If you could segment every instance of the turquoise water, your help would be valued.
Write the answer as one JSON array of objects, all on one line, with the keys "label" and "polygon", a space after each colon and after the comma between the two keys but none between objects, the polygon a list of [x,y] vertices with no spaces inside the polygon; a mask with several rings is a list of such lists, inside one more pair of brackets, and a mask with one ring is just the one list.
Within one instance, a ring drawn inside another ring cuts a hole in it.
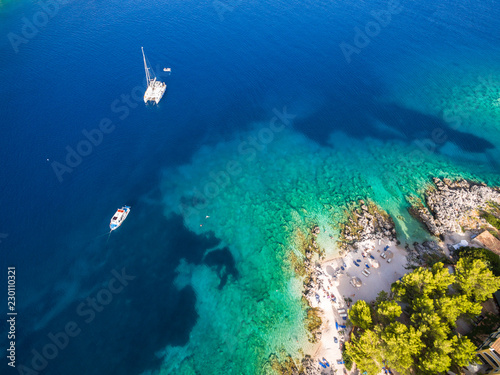
[{"label": "turquoise water", "polygon": [[[289,353],[298,353],[298,346],[290,337],[305,343],[305,332],[301,327],[303,318],[298,297],[300,286],[292,276],[287,261],[292,251],[299,253],[297,234],[298,228],[304,233],[316,223],[335,239],[339,235],[338,223],[343,217],[348,202],[369,198],[375,201],[396,219],[399,239],[409,242],[430,238],[421,226],[408,215],[406,196],[419,193],[434,175],[452,178],[462,177],[485,180],[495,184],[499,183],[498,175],[486,168],[478,168],[473,172],[439,155],[423,153],[417,146],[413,148],[396,142],[385,144],[372,139],[357,142],[339,134],[332,143],[332,147],[322,147],[289,129],[280,134],[250,161],[236,151],[241,141],[222,142],[195,155],[190,165],[164,172],[163,199],[168,212],[184,213],[184,222],[194,233],[214,232],[216,237],[231,245],[230,250],[240,266],[240,280],[231,287],[219,291],[216,301],[225,301],[222,308],[214,307],[214,300],[197,300],[198,311],[206,311],[198,320],[195,330],[206,332],[208,327],[227,326],[229,321],[237,325],[248,320],[263,319],[257,326],[265,328],[265,340],[260,343],[250,341],[250,346],[264,347],[261,359],[282,348]],[[236,330],[232,329],[228,331],[216,329],[220,336],[214,347],[198,346],[196,340],[187,347],[195,354],[188,363],[183,362],[182,370],[198,368],[213,355],[217,347],[223,357],[233,355],[231,346],[228,352],[222,344],[227,336],[248,343],[254,328]],[[179,271],[180,277],[189,282],[201,296],[206,294],[208,276],[206,267],[184,265]],[[249,288],[258,291],[253,299],[260,299],[266,307],[261,310],[242,310],[241,305],[233,302],[247,295]],[[230,160],[240,162],[242,172],[228,179],[216,180]],[[179,348],[172,348],[166,352],[168,358],[180,359]],[[325,249],[329,257],[337,252],[332,240]],[[239,136],[245,138],[258,135],[258,126],[255,131]],[[353,154],[349,151],[352,146],[361,151]],[[213,284],[219,281],[212,271]],[[209,313],[215,308],[219,313],[215,316]],[[218,191],[214,183],[221,180]]]},{"label": "turquoise water", "polygon": [[[7,264],[16,266],[18,273],[18,304],[23,323],[17,342],[18,364],[32,368],[51,342],[49,334],[63,331],[70,321],[82,330],[37,372],[49,374],[272,374],[270,357],[301,356],[301,348],[309,349],[304,323],[305,311],[301,299],[302,280],[296,278],[290,260],[300,253],[301,237],[318,223],[326,252],[333,257],[341,219],[352,200],[372,199],[395,218],[399,240],[413,242],[430,236],[407,212],[407,196],[421,194],[434,176],[454,178],[463,177],[499,185],[499,57],[499,2],[404,3],[393,9],[385,1],[367,1],[350,4],[310,1],[198,2],[62,3],[54,16],[15,50],[8,33],[22,34],[23,23],[44,9],[35,1],[0,3],[0,103],[1,124],[0,257],[3,273]],[[158,72],[170,66],[173,74],[159,77],[169,85],[166,95],[158,107],[144,106],[140,97],[143,81],[141,45]],[[66,163],[68,147],[74,149],[107,117],[115,127],[78,164],[57,178],[53,162]],[[109,217],[124,203],[133,207],[123,227],[107,237]],[[120,292],[105,300],[110,283],[123,269],[131,278]],[[89,297],[102,301],[89,322]],[[356,50],[346,58],[340,47],[343,42]],[[358,28],[371,36],[357,38]]]}]

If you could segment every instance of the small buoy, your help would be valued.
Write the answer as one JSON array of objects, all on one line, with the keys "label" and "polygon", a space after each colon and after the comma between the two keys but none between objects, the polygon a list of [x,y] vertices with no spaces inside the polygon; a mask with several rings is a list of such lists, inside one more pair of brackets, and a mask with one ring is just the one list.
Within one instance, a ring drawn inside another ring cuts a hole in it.
[{"label": "small buoy", "polygon": [[207,218],[211,217],[207,215],[206,218]]},{"label": "small buoy", "polygon": [[49,161],[49,158],[45,159],[48,161]]}]

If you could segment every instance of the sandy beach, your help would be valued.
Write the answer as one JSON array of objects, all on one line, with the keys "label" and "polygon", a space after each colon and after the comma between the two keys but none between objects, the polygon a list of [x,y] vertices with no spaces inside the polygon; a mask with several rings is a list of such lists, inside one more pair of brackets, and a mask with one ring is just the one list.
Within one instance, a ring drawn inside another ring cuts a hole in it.
[{"label": "sandy beach", "polygon": [[[358,300],[364,300],[370,303],[375,300],[380,291],[390,292],[392,284],[410,271],[405,268],[408,264],[407,256],[408,252],[403,246],[387,240],[373,240],[359,243],[358,248],[363,250],[353,251],[342,257],[330,258],[316,264],[317,278],[317,283],[314,296],[310,299],[311,306],[321,308],[323,322],[321,339],[315,346],[311,354],[321,374],[342,374],[359,374],[358,370],[354,368],[350,371],[345,370],[342,360],[342,351],[343,343],[349,339],[351,328],[342,315],[347,314],[350,306]],[[468,242],[469,246],[478,246],[470,241],[471,232],[459,233],[448,233],[439,245],[444,251],[446,256],[450,256],[448,245],[454,245],[464,240]],[[322,368],[320,361],[325,363],[325,359],[330,367]],[[461,326],[465,323],[460,321],[459,329],[467,329]],[[382,368],[380,374],[384,374]],[[346,326],[345,330],[342,326]]]},{"label": "sandy beach", "polygon": [[[381,290],[389,292],[392,284],[408,272],[405,268],[407,261],[405,248],[392,242],[375,240],[362,243],[359,247],[365,251],[350,252],[342,258],[330,259],[317,264],[317,269],[319,273],[316,293],[319,297],[314,296],[311,300],[311,306],[321,308],[323,315],[323,324],[321,340],[315,347],[312,354],[321,373],[326,374],[334,373],[335,368],[339,374],[343,374],[345,368],[342,363],[342,350],[344,341],[348,340],[350,329],[341,315],[346,314],[350,305],[360,299],[370,302],[374,300]],[[319,363],[323,358],[327,360],[330,366],[325,369]],[[346,373],[356,373],[355,369]],[[342,325],[347,325],[346,329],[342,329]]]}]

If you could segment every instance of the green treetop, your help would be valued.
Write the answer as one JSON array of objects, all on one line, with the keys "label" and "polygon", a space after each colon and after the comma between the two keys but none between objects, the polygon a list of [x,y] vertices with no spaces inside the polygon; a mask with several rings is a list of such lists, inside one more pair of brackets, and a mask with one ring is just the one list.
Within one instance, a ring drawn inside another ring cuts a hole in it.
[{"label": "green treetop", "polygon": [[411,369],[416,359],[420,354],[424,346],[423,342],[421,340],[422,333],[413,327],[409,327],[399,322],[395,322],[388,325],[383,331],[381,336],[384,347],[384,354],[390,365],[403,375],[410,374]]},{"label": "green treetop", "polygon": [[397,318],[401,315],[402,311],[401,307],[394,301],[381,301],[376,307],[376,312],[381,321],[385,323],[389,323],[394,322],[396,318]]},{"label": "green treetop", "polygon": [[439,343],[441,345],[438,347],[435,346],[430,348],[426,348],[424,354],[418,359],[417,366],[417,373],[424,375],[435,375],[439,373],[448,371],[451,366],[451,361],[450,354],[453,350],[450,340],[444,340]]},{"label": "green treetop", "polygon": [[473,301],[482,302],[491,297],[493,293],[500,289],[500,278],[494,276],[483,261],[479,259],[462,258],[457,262],[456,269],[456,276],[458,286],[463,293]]},{"label": "green treetop", "polygon": [[373,321],[372,322],[371,308],[364,300],[360,300],[353,304],[348,314],[349,318],[354,325],[360,328],[365,330],[371,328]]},{"label": "green treetop", "polygon": [[376,375],[380,373],[382,358],[382,353],[380,350],[380,340],[378,336],[374,331],[366,330],[355,340],[345,343],[345,350],[362,372],[366,371],[367,375]]},{"label": "green treetop", "polygon": [[[475,360],[475,347],[467,338],[456,335],[452,330],[460,316],[466,315],[473,316],[478,315],[482,310],[481,302],[491,297],[492,293],[500,288],[500,277],[495,277],[482,260],[469,257],[458,260],[454,274],[450,274],[449,270],[440,262],[429,268],[419,268],[406,275],[392,286],[394,301],[385,292],[377,297],[373,311],[365,301],[358,301],[352,306],[349,316],[354,325],[364,330],[360,335],[353,335],[352,341],[346,344],[346,351],[362,372],[366,371],[368,375],[380,373],[382,360],[387,360],[390,366],[402,374],[431,375],[447,372],[451,367],[455,370]],[[397,303],[402,303],[410,321],[406,324],[401,322],[402,307]]]},{"label": "green treetop", "polygon": [[467,337],[462,337],[454,336],[452,346],[453,344],[453,351],[451,355],[453,360],[456,365],[462,367],[466,366],[470,363],[474,363],[476,360],[476,347]]},{"label": "green treetop", "polygon": [[398,299],[404,302],[409,302],[415,298],[423,296],[427,296],[433,298],[439,297],[443,295],[447,292],[448,286],[454,282],[454,276],[450,274],[447,268],[443,267],[443,263],[437,263],[430,269],[428,269],[421,267],[403,276],[402,280],[397,282],[393,286],[393,292]]}]

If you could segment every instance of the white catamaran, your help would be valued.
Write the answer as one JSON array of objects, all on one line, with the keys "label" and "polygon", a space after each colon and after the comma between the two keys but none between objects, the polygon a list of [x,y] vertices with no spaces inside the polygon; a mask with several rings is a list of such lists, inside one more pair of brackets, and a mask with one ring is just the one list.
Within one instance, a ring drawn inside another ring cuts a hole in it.
[{"label": "white catamaran", "polygon": [[146,75],[146,81],[148,86],[144,95],[144,102],[152,101],[158,104],[164,94],[167,86],[164,82],[158,81],[154,73],[153,69],[148,66],[144,52],[143,47],[141,47]]}]

